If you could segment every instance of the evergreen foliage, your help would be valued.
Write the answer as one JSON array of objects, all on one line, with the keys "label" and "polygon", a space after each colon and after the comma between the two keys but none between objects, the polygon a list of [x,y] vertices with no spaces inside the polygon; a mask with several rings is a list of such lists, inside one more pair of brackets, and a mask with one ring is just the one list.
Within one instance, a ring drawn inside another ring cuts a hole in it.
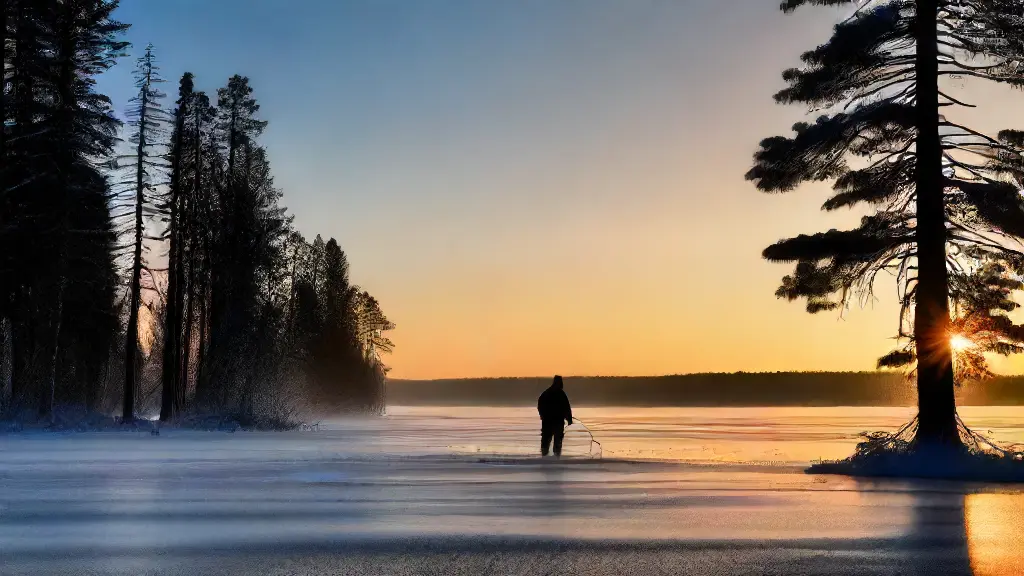
[{"label": "evergreen foliage", "polygon": [[[1021,2],[1010,0],[788,0],[780,6],[786,13],[805,5],[850,5],[855,12],[836,26],[830,41],[802,55],[803,66],[782,73],[788,85],[774,97],[781,104],[802,104],[822,114],[812,122],[797,123],[791,136],[764,139],[747,176],[764,192],[788,192],[804,182],[832,181],[834,194],[821,208],[828,211],[863,205],[873,210],[856,229],[803,235],[780,241],[764,250],[766,260],[795,263],[795,271],[784,278],[776,294],[781,298],[806,300],[809,313],[841,309],[857,295],[870,296],[879,274],[890,273],[897,278],[902,306],[898,336],[904,344],[878,362],[882,366],[916,365],[919,416],[915,430],[917,442],[957,445],[963,443],[956,419],[954,390],[957,374],[963,379],[987,374],[982,352],[1020,353],[1020,330],[1004,314],[1015,307],[1009,294],[1021,286],[1015,279],[1022,269],[1021,239],[1024,234],[1024,208],[1018,180],[1008,177],[1020,162],[1020,141],[1012,131],[997,138],[983,134],[955,120],[956,111],[969,105],[950,93],[945,80],[955,75],[1020,86],[1024,36]],[[962,370],[955,370],[951,339],[959,335],[973,343],[957,358]]]},{"label": "evergreen foliage", "polygon": [[115,253],[117,240],[110,205],[112,190],[98,163],[110,158],[120,124],[113,114],[108,97],[94,91],[95,76],[114,65],[127,45],[117,38],[128,27],[110,18],[118,2],[105,0],[11,0],[5,3],[3,188],[0,192],[0,252],[3,256],[0,307],[5,342],[3,360],[10,378],[5,404],[16,409],[32,409],[47,417],[55,402],[77,402],[95,406],[112,347],[119,331]]},{"label": "evergreen foliage", "polygon": [[231,76],[212,103],[189,72],[181,77],[173,112],[164,112],[153,46],[144,48],[135,72],[137,95],[130,104],[121,154],[115,153],[122,129],[107,97],[94,91],[96,76],[113,66],[129,46],[119,38],[128,27],[112,18],[118,0],[8,0],[2,4],[4,63],[0,183],[0,409],[48,417],[55,403],[82,405],[93,411],[118,412],[124,422],[159,408],[161,421],[181,420],[189,413],[213,413],[256,426],[279,426],[299,404],[327,405],[323,409],[382,410],[385,368],[379,357],[393,348],[383,333],[393,327],[370,295],[350,283],[347,257],[335,240],[307,243],[293,226],[272,175],[269,154],[259,140],[267,125],[248,77]]},{"label": "evergreen foliage", "polygon": [[130,193],[129,205],[133,219],[130,227],[132,252],[129,281],[128,314],[125,344],[125,379],[122,406],[122,420],[128,422],[134,419],[135,403],[140,355],[139,344],[139,309],[142,305],[143,271],[152,276],[143,255],[147,210],[150,217],[157,213],[153,199],[157,185],[161,184],[165,166],[155,150],[164,141],[167,116],[160,103],[166,95],[157,89],[157,85],[164,82],[155,61],[152,44],[138,60],[134,74],[138,93],[132,100],[128,115],[131,130],[129,142],[134,148],[133,153],[121,158],[127,161],[127,179],[121,183]]}]

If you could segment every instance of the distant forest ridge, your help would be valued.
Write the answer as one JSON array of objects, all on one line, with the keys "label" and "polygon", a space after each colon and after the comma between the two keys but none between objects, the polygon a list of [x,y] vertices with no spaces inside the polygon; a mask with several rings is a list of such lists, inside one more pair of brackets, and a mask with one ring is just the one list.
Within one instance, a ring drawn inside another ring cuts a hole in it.
[{"label": "distant forest ridge", "polygon": [[[564,377],[565,388],[573,404],[579,406],[681,407],[750,406],[910,406],[916,403],[915,382],[899,372],[789,372],[757,373],[739,372],[633,377],[609,376]],[[387,386],[387,403],[391,405],[427,406],[454,405],[503,406],[533,406],[539,393],[551,383],[551,377],[512,377],[427,380],[389,380]],[[1024,376],[1001,376],[981,382],[967,383],[956,391],[958,405],[1024,405]]]}]

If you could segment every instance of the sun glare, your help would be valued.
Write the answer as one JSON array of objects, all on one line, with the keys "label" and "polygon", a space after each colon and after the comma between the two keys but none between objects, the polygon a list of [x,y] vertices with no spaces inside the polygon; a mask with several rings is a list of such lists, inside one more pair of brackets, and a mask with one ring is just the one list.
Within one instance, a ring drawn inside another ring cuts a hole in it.
[{"label": "sun glare", "polygon": [[976,345],[971,340],[961,335],[953,335],[950,339],[950,347],[956,352],[961,352],[974,347]]}]

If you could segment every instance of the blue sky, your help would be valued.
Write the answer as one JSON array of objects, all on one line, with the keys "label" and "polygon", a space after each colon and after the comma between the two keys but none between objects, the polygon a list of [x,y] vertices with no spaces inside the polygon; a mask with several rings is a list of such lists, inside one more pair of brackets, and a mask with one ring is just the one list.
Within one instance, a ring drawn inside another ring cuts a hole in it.
[{"label": "blue sky", "polygon": [[[812,317],[772,295],[786,269],[760,260],[761,248],[783,236],[853,224],[859,213],[821,214],[822,186],[781,197],[758,194],[742,177],[761,138],[786,132],[806,111],[772,103],[783,69],[797,64],[799,53],[826,39],[842,12],[829,8],[779,13],[777,0],[124,0],[116,16],[129,24],[134,57],[151,41],[161,63],[170,108],[181,72],[193,71],[199,88],[212,94],[234,73],[249,76],[269,126],[264,136],[278,185],[299,229],[307,236],[335,237],[350,256],[353,280],[376,295],[397,325],[393,375],[401,377],[484,376],[559,373],[643,374],[713,370],[867,369],[890,345],[896,302],[881,301],[870,311]],[[122,111],[132,94],[130,58],[101,78],[100,87]]]}]

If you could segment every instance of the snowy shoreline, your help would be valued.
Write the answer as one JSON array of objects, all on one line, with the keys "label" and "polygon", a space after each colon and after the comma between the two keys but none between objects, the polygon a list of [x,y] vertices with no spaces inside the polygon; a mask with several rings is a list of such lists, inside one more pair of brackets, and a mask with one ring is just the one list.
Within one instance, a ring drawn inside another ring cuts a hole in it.
[{"label": "snowy shoreline", "polygon": [[[928,568],[949,566],[948,575],[970,574],[963,566],[998,565],[1012,571],[1024,530],[1024,490],[1006,485],[814,475],[804,472],[810,461],[850,455],[863,429],[896,427],[907,418],[902,410],[583,410],[580,415],[604,446],[604,459],[585,459],[588,437],[580,431],[567,435],[565,460],[541,460],[535,411],[528,410],[395,408],[387,416],[331,420],[318,432],[210,432],[168,429],[156,438],[145,432],[29,433],[0,435],[0,547],[4,574],[291,574],[531,574],[549,572],[590,575],[679,573],[741,575],[758,565],[768,574],[944,574]],[[972,410],[969,421],[1006,443],[1024,439],[1024,410]]]}]

